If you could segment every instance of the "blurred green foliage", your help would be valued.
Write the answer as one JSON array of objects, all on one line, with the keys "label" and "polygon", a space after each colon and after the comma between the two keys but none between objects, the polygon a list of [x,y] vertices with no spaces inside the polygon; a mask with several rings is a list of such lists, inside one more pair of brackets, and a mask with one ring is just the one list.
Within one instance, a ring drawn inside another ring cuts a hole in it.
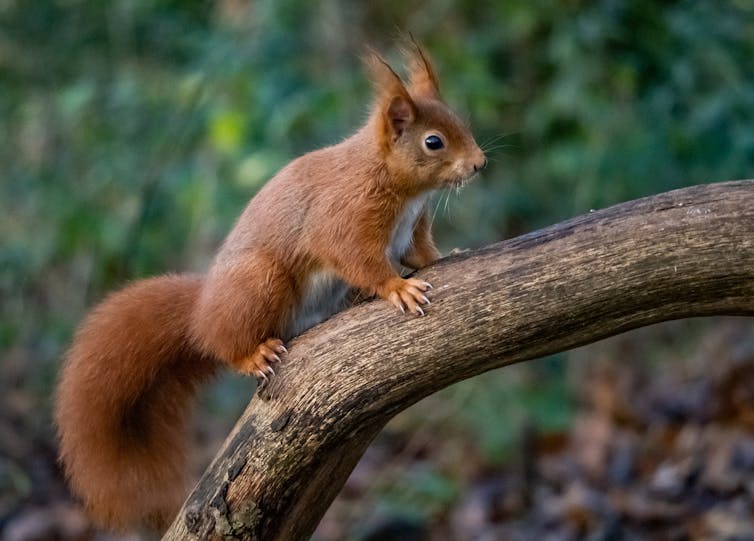
[{"label": "blurred green foliage", "polygon": [[[369,103],[369,86],[358,59],[366,44],[373,44],[398,63],[395,44],[400,29],[412,31],[436,60],[446,101],[469,118],[481,144],[486,147],[493,166],[458,198],[438,195],[435,230],[442,248],[478,246],[599,207],[689,184],[752,176],[754,153],[754,4],[745,0],[716,1],[584,0],[440,1],[430,7],[416,0],[373,2],[277,0],[227,0],[184,2],[176,0],[0,0],[0,359],[21,358],[24,369],[4,384],[35,390],[44,406],[65,345],[87,306],[126,280],[172,270],[202,270],[250,196],[283,164],[306,151],[335,142],[359,127]],[[557,421],[560,412],[553,402],[523,394],[505,400],[530,405],[543,400]],[[506,435],[479,427],[492,448]],[[453,491],[438,483],[443,498]]]}]

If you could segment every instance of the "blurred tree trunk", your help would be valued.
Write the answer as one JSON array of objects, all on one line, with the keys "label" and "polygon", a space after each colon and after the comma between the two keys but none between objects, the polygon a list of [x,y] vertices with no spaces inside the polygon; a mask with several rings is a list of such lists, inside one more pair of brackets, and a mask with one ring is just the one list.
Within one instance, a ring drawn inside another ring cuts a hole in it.
[{"label": "blurred tree trunk", "polygon": [[573,348],[634,328],[666,320],[705,315],[754,315],[754,180],[691,187],[622,204],[479,250],[448,257],[418,274],[435,285],[426,317],[404,316],[378,300],[353,307],[290,342],[290,353],[269,385],[259,390],[163,539],[220,539],[297,540],[309,537],[373,437],[393,415],[441,388],[491,369]]}]

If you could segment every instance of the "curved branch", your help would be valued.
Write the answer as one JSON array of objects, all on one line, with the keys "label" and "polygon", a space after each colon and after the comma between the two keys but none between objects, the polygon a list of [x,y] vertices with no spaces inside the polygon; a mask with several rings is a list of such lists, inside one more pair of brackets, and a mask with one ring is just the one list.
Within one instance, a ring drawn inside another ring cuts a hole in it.
[{"label": "curved branch", "polygon": [[447,257],[419,274],[435,285],[426,317],[402,316],[384,302],[370,302],[348,309],[291,342],[289,356],[271,383],[253,400],[163,539],[224,539],[294,540],[308,538],[373,437],[393,415],[428,395],[455,382],[501,366],[566,350],[634,328],[670,319],[707,315],[754,315],[754,180],[691,187],[625,203],[476,251]]}]

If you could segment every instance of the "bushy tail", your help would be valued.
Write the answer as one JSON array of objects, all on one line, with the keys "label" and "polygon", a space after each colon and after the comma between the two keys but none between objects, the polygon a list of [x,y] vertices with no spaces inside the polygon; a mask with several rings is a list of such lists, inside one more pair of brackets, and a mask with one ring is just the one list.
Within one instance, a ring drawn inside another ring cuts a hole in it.
[{"label": "bushy tail", "polygon": [[167,275],[134,283],[111,295],[92,311],[80,327],[69,351],[58,385],[55,408],[55,418],[60,439],[60,457],[72,489],[81,499],[95,522],[110,529],[124,529],[139,526],[163,529],[169,524],[187,494],[188,410],[198,385],[214,373],[217,363],[192,348],[188,335],[189,320],[202,280],[193,275]]}]

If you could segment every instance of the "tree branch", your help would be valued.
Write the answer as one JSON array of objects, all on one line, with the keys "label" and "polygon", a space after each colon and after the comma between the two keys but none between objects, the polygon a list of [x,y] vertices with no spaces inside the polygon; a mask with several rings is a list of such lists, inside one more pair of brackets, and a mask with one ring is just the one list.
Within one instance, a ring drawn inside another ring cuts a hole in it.
[{"label": "tree branch", "polygon": [[455,382],[501,366],[566,350],[641,326],[672,319],[708,315],[754,315],[754,180],[691,187],[619,205],[479,250],[448,257],[418,274],[433,283],[432,302],[425,317],[403,316],[383,301],[368,302],[346,310],[291,342],[289,358],[281,364],[276,377],[252,401],[163,539],[237,539],[288,540],[307,539],[374,436],[393,415],[428,395]]}]

